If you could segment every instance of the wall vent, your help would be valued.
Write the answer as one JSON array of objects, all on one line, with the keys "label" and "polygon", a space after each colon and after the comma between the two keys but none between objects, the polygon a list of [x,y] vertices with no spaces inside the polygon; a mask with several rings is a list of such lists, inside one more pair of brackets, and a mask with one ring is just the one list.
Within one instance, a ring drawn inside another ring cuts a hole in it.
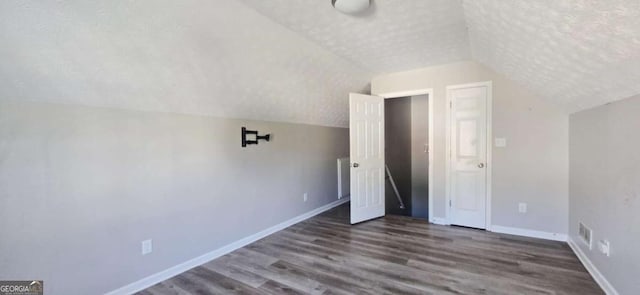
[{"label": "wall vent", "polygon": [[586,244],[589,248],[591,251],[592,247],[592,230],[586,226],[581,222],[579,224],[579,234],[580,240]]}]

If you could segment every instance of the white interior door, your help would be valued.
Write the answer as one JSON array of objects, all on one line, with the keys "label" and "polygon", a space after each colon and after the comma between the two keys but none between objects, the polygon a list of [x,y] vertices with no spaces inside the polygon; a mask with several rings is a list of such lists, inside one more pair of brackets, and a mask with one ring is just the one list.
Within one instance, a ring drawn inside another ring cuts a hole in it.
[{"label": "white interior door", "polygon": [[380,97],[351,93],[349,97],[350,109],[350,131],[351,193],[350,212],[352,224],[383,216],[385,215],[384,150],[384,99]]},{"label": "white interior door", "polygon": [[472,85],[459,87],[454,86],[448,89],[451,106],[450,121],[450,185],[450,224],[486,229],[487,181],[487,102],[490,88],[486,85]]}]

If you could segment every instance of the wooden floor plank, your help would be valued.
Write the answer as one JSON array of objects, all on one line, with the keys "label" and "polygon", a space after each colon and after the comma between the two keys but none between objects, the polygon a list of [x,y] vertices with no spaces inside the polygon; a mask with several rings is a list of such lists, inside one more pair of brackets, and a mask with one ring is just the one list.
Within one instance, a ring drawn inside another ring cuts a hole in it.
[{"label": "wooden floor plank", "polygon": [[604,294],[566,243],[500,234],[473,229],[429,224],[424,220],[401,216],[389,216],[356,225],[349,225],[349,208],[346,204],[283,230],[245,247],[144,290],[139,295],[176,294],[437,294],[552,294],[560,295],[582,294]]}]

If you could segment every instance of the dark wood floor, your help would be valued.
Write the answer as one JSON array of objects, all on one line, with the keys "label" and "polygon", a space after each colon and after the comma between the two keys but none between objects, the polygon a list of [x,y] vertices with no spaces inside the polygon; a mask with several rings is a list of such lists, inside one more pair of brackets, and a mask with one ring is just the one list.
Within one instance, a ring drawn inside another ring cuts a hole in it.
[{"label": "dark wood floor", "polygon": [[604,294],[575,256],[566,243],[519,237],[463,228],[433,225],[421,220],[398,216],[389,216],[353,226],[349,225],[349,208],[347,204],[295,225],[243,248],[142,291],[141,295],[160,294],[414,294]]}]

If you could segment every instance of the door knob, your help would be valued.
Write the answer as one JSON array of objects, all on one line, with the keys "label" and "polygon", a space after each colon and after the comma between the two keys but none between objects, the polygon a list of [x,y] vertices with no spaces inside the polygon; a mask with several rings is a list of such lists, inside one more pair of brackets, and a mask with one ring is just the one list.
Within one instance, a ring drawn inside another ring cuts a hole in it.
[{"label": "door knob", "polygon": [[359,164],[357,163],[353,163],[352,167],[353,166],[355,168],[359,167]]},{"label": "door knob", "polygon": [[478,166],[480,168],[484,168],[485,164],[484,166],[484,163],[479,163]]}]

